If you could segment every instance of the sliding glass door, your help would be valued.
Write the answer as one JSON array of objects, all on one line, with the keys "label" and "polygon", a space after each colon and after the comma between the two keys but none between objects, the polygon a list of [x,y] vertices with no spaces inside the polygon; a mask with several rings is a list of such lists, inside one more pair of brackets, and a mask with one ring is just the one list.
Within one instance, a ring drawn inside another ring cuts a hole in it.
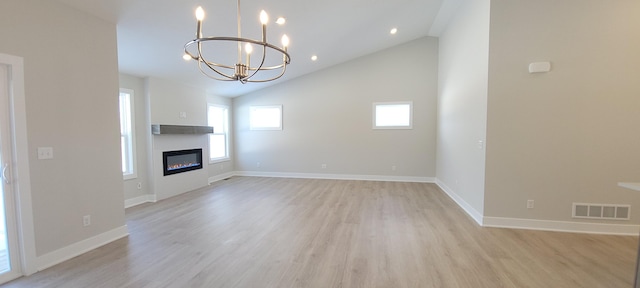
[{"label": "sliding glass door", "polygon": [[12,152],[10,122],[11,122],[9,105],[11,92],[11,71],[9,66],[0,62],[0,182],[0,284],[4,283],[20,276],[21,274],[18,254],[17,243],[15,199],[13,192],[12,161]]}]

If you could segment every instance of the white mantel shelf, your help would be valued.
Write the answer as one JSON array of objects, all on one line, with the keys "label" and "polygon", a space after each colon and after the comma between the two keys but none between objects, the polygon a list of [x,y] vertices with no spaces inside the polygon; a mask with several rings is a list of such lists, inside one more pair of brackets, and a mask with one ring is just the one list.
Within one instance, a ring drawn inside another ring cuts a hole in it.
[{"label": "white mantel shelf", "polygon": [[638,191],[640,191],[640,182],[618,182],[618,186],[633,190]]}]

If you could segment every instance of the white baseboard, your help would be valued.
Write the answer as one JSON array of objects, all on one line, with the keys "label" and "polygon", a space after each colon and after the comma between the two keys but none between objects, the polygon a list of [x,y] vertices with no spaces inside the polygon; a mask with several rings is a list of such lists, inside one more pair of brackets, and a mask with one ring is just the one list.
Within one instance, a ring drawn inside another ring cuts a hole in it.
[{"label": "white baseboard", "polygon": [[403,182],[435,183],[435,177],[424,177],[402,176],[378,175],[360,175],[340,174],[300,173],[278,172],[247,171],[246,171],[236,171],[233,175],[238,176],[265,177],[288,178],[322,179],[345,180],[359,180],[380,181]]},{"label": "white baseboard", "polygon": [[564,232],[613,235],[621,235],[638,236],[640,229],[640,225],[609,224],[605,223],[592,223],[580,222],[558,221],[545,220],[525,219],[512,218],[492,217],[484,217],[483,219],[484,227],[491,227],[516,229],[539,230]]},{"label": "white baseboard", "polygon": [[125,225],[87,239],[81,241],[57,250],[38,257],[36,260],[38,272],[65,261],[99,247],[129,235],[128,233],[127,226]]},{"label": "white baseboard", "polygon": [[212,184],[212,183],[226,179],[232,177],[236,175],[236,172],[229,172],[213,176],[208,178],[208,184]]},{"label": "white baseboard", "polygon": [[488,227],[518,229],[536,230],[593,234],[622,235],[638,236],[640,229],[640,225],[627,225],[619,224],[597,223],[558,221],[530,219],[495,217],[488,217],[484,216],[476,210],[440,180],[436,179],[436,184],[472,218],[482,227]]},{"label": "white baseboard", "polygon": [[436,179],[435,183],[460,207],[473,219],[481,226],[483,226],[483,215],[470,205],[464,199],[458,195],[443,182],[437,179]]},{"label": "white baseboard", "polygon": [[135,206],[146,203],[153,202],[153,203],[157,201],[156,196],[156,195],[147,194],[141,196],[129,199],[126,199],[124,205],[125,208],[129,208]]}]

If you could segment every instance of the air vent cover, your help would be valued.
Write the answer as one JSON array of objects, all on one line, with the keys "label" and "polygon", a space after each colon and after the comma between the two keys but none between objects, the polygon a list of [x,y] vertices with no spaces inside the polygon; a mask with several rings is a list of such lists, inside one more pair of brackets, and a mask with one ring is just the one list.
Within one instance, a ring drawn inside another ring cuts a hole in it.
[{"label": "air vent cover", "polygon": [[572,216],[574,218],[602,219],[613,220],[630,220],[630,205],[606,204],[580,203],[573,203]]}]

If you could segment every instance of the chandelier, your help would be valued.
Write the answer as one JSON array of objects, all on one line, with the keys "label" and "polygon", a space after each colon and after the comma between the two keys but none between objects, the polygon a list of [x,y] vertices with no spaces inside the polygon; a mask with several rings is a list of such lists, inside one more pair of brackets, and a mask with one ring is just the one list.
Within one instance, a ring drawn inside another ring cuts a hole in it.
[{"label": "chandelier", "polygon": [[[199,70],[208,77],[216,80],[227,81],[238,81],[244,84],[250,82],[266,82],[278,79],[284,75],[287,66],[290,62],[290,56],[287,51],[289,40],[286,35],[282,35],[282,48],[274,45],[267,42],[266,29],[269,18],[266,12],[263,9],[260,14],[260,21],[262,25],[262,36],[261,40],[257,40],[246,38],[242,38],[241,31],[240,0],[237,0],[237,37],[203,37],[202,32],[202,25],[205,14],[201,6],[196,9],[197,29],[196,38],[188,42],[184,46],[184,60],[192,59],[197,61]],[[233,42],[237,43],[237,60],[235,64],[226,64],[218,63],[206,58],[204,51],[213,51],[207,57],[212,55],[216,51],[214,46],[222,42]],[[253,49],[253,45],[259,46],[261,56],[259,60],[254,62],[260,64],[256,66],[251,66]],[[275,63],[264,63],[267,56],[267,51],[276,52],[282,55],[282,60],[276,55],[277,61],[271,61]],[[280,23],[281,19],[277,22]]]}]

